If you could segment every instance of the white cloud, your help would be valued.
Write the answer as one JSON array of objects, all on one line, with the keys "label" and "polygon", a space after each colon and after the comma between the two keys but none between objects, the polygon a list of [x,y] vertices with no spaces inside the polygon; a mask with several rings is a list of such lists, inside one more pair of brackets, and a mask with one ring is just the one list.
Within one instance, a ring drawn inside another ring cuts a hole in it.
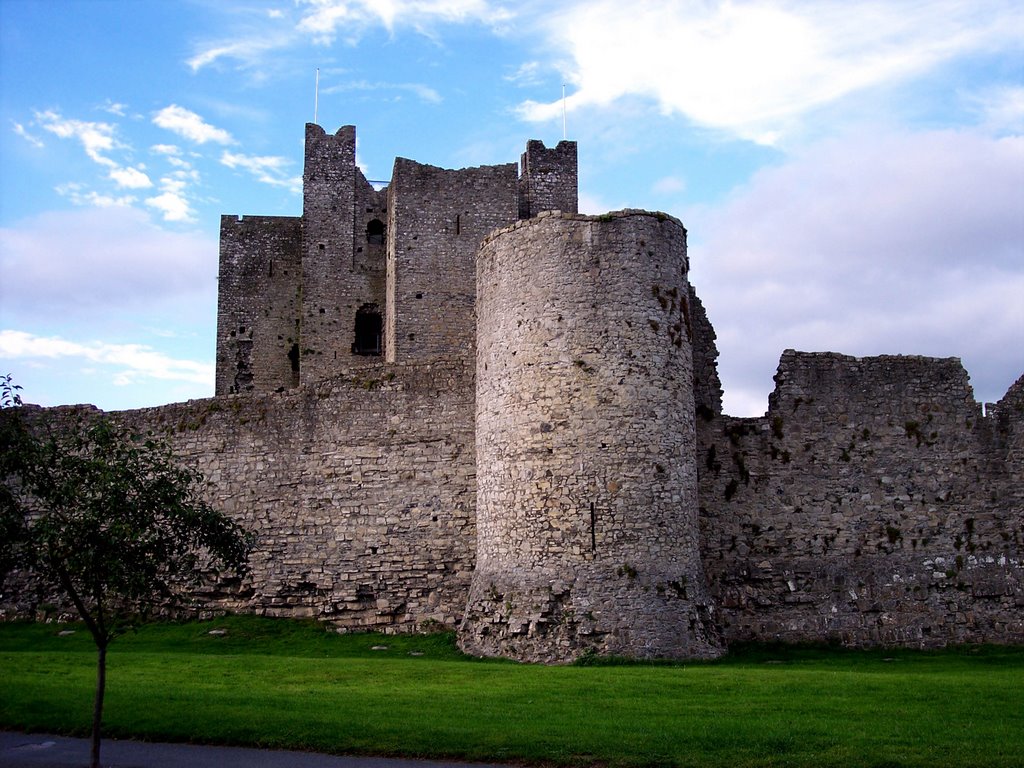
[{"label": "white cloud", "polygon": [[48,212],[0,230],[0,272],[2,276],[0,303],[5,318],[20,318],[19,323],[60,318],[66,323],[75,323],[97,312],[107,315],[126,308],[153,308],[156,304],[202,293],[213,294],[217,271],[217,239],[196,233],[164,231],[155,225],[146,212],[133,208],[115,206],[95,209]]},{"label": "white cloud", "polygon": [[340,35],[346,43],[354,45],[373,27],[383,27],[391,33],[401,26],[434,39],[436,25],[479,23],[497,30],[513,18],[513,13],[502,6],[485,0],[295,0],[295,10],[273,9],[259,18],[247,17],[245,30],[234,36],[206,43],[186,62],[193,72],[225,60],[234,60],[243,68],[257,72],[259,79],[265,76],[261,70],[269,64],[273,52],[291,47],[304,46],[310,41],[322,45],[331,45]]},{"label": "white cloud", "polygon": [[[251,66],[257,64],[271,51],[284,47],[292,40],[293,35],[275,35],[262,30],[259,34],[227,43],[220,43],[212,44],[192,57],[186,62],[190,69],[195,72],[222,59],[232,59],[241,61]],[[279,16],[274,18],[279,19],[283,17]]]},{"label": "white cloud", "polygon": [[[123,166],[106,154],[128,148],[116,138],[117,128],[114,124],[66,118],[54,110],[35,113],[36,123],[43,129],[63,139],[75,140],[80,143],[90,159],[107,169],[107,177],[120,189],[144,189],[152,186],[152,182],[140,167]],[[100,207],[131,205],[135,198],[128,196],[117,197],[93,191],[85,191],[81,184],[69,183],[58,187],[57,191],[79,205],[94,205]]]},{"label": "white cloud", "polygon": [[117,369],[113,374],[113,384],[123,386],[147,379],[189,382],[212,387],[214,376],[213,363],[190,360],[175,359],[142,344],[113,344],[102,342],[79,343],[59,337],[47,337],[16,330],[0,330],[0,355],[11,361],[30,361],[34,359],[46,359],[77,358],[92,364],[111,366]]},{"label": "white cloud", "polygon": [[543,80],[541,75],[542,67],[541,63],[537,61],[529,61],[520,65],[515,72],[505,76],[504,79],[517,85],[522,87],[535,86],[540,84]]},{"label": "white cloud", "polygon": [[111,101],[108,98],[102,109],[107,112],[116,116],[123,117],[127,116],[127,112],[128,106],[124,104]]},{"label": "white cloud", "polygon": [[245,170],[260,182],[274,186],[284,187],[295,193],[301,192],[302,184],[301,177],[288,176],[286,170],[292,163],[286,158],[275,156],[250,156],[224,151],[220,159],[221,163],[229,168]]},{"label": "white cloud", "polygon": [[298,0],[299,7],[304,10],[297,29],[312,36],[317,43],[330,44],[340,32],[351,42],[357,40],[367,26],[379,24],[391,31],[398,25],[408,25],[422,33],[428,33],[431,24],[479,22],[495,26],[510,19],[512,14],[503,8],[482,0],[374,0]]},{"label": "white cloud", "polygon": [[982,125],[996,133],[1024,134],[1024,85],[1001,85],[986,89],[979,93],[971,95],[968,99],[980,113]]},{"label": "white cloud", "polygon": [[[540,20],[551,47],[574,61],[569,75],[576,88],[566,102],[571,109],[592,105],[607,107],[629,93],[652,98],[663,112],[681,114],[701,125],[724,130],[764,144],[777,143],[804,114],[856,92],[911,77],[960,55],[1019,46],[1024,16],[1022,6],[1002,0],[966,4],[956,0],[939,0],[927,3],[847,2],[746,1],[665,3],[641,0],[626,5],[616,0],[586,0],[544,15]],[[522,102],[519,115],[533,121],[555,120],[561,113],[561,102]]]},{"label": "white cloud", "polygon": [[658,194],[665,195],[680,193],[686,189],[686,184],[683,179],[673,176],[668,176],[660,179],[653,184],[652,191]]},{"label": "white cloud", "polygon": [[441,95],[434,89],[426,85],[417,83],[398,83],[361,81],[351,81],[321,89],[321,95],[352,91],[407,91],[412,93],[424,102],[438,104],[443,101]]},{"label": "white cloud", "polygon": [[56,111],[35,112],[36,123],[43,129],[61,138],[78,140],[87,154],[94,162],[111,168],[117,167],[117,163],[105,156],[105,153],[121,146],[115,139],[116,128],[113,124],[65,118]]},{"label": "white cloud", "polygon": [[196,113],[177,105],[170,105],[157,112],[153,119],[154,124],[196,143],[203,144],[210,142],[221,144],[233,144],[234,140],[228,132],[209,124],[200,116]]},{"label": "white cloud", "polygon": [[189,222],[194,221],[194,213],[185,194],[187,183],[186,178],[182,177],[181,172],[177,172],[168,176],[162,177],[160,181],[160,194],[146,199],[145,204],[160,212],[164,221],[175,222]]},{"label": "white cloud", "polygon": [[127,167],[125,168],[115,168],[110,171],[109,176],[120,188],[139,189],[148,188],[153,186],[152,182],[145,173],[135,168]]},{"label": "white cloud", "polygon": [[46,145],[39,138],[29,133],[27,129],[22,124],[12,120],[11,121],[15,134],[23,138],[33,146],[37,148],[42,148]]},{"label": "white cloud", "polygon": [[780,352],[786,348],[864,355],[895,353],[962,357],[979,399],[996,400],[1024,369],[1024,301],[1024,222],[1019,201],[1024,182],[1024,138],[991,139],[971,132],[937,131],[927,133],[853,134],[809,147],[781,166],[760,171],[719,209],[691,211],[691,276],[716,328],[727,411],[739,416],[763,412]]},{"label": "white cloud", "polygon": [[88,190],[80,184],[74,183],[68,183],[56,186],[55,191],[62,196],[70,200],[76,206],[92,206],[102,208],[121,206],[131,206],[136,202],[137,198],[131,195],[118,196],[104,195],[92,190]]}]

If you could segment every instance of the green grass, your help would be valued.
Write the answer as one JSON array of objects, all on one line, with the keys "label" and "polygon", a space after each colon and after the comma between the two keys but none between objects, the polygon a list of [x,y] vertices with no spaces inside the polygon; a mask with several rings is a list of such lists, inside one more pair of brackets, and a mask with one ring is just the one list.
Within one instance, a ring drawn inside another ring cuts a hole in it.
[{"label": "green grass", "polygon": [[[1024,766],[1024,648],[963,648],[937,653],[895,650],[862,652],[758,646],[745,648],[716,663],[661,665],[599,663],[589,666],[547,667],[467,659],[458,652],[450,635],[409,636],[337,635],[316,624],[230,616],[213,622],[151,625],[115,641],[110,650],[104,735],[354,753],[567,765],[654,766]],[[84,628],[61,638],[55,625],[0,624],[0,727],[86,734],[94,680],[94,647]],[[209,635],[210,629],[226,629],[226,636]]]}]

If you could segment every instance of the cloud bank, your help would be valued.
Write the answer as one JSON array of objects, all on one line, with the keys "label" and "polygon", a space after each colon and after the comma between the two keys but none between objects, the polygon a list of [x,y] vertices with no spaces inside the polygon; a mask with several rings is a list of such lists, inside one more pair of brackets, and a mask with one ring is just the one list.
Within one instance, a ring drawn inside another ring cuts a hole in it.
[{"label": "cloud bank", "polygon": [[823,142],[796,153],[785,165],[760,171],[720,209],[692,209],[686,217],[700,222],[692,249],[693,279],[719,335],[720,363],[729,412],[740,415],[763,413],[779,353],[786,348],[863,355],[898,353],[962,357],[979,399],[996,400],[1024,369],[1024,211],[1024,137],[994,138],[972,131],[935,131],[922,133],[854,134]]},{"label": "cloud bank", "polygon": [[[700,126],[723,130],[745,139],[769,145],[779,142],[810,112],[857,92],[915,76],[959,56],[1020,47],[1024,20],[1023,7],[1001,0],[973,3],[946,0],[924,3],[858,2],[753,2],[708,3],[697,0],[669,3],[646,0],[626,4],[613,0],[590,0],[558,6],[542,18],[541,25],[556,58],[562,58],[565,76],[576,88],[566,101],[569,110],[587,106],[608,107],[628,94],[650,97],[664,114],[681,114]],[[522,102],[519,115],[530,122],[560,118],[562,102]]]}]

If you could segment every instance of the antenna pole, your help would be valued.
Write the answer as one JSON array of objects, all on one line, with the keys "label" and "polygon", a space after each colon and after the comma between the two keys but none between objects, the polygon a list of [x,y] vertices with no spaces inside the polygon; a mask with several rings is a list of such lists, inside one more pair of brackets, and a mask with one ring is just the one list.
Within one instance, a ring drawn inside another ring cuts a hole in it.
[{"label": "antenna pole", "polygon": [[315,86],[314,109],[314,124],[318,123],[317,122],[318,112],[318,103],[319,81],[319,74],[320,70],[318,66],[316,69]]},{"label": "antenna pole", "polygon": [[566,132],[566,89],[565,84],[562,84],[562,99],[563,133],[563,140],[567,139]]}]

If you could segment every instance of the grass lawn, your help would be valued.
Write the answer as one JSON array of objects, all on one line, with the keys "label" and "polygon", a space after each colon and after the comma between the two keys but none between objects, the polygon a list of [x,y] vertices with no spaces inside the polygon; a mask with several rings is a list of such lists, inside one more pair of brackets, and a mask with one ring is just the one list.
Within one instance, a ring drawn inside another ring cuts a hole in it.
[{"label": "grass lawn", "polygon": [[[450,635],[411,636],[337,635],[314,623],[229,616],[212,622],[151,625],[115,641],[109,651],[104,735],[354,753],[567,765],[656,766],[1024,766],[1024,648],[963,648],[937,653],[896,650],[862,652],[758,647],[741,650],[718,662],[677,665],[608,665],[547,667],[468,659],[459,654]],[[86,630],[62,637],[56,624],[0,624],[0,727],[86,735],[89,727],[96,651]]]}]

